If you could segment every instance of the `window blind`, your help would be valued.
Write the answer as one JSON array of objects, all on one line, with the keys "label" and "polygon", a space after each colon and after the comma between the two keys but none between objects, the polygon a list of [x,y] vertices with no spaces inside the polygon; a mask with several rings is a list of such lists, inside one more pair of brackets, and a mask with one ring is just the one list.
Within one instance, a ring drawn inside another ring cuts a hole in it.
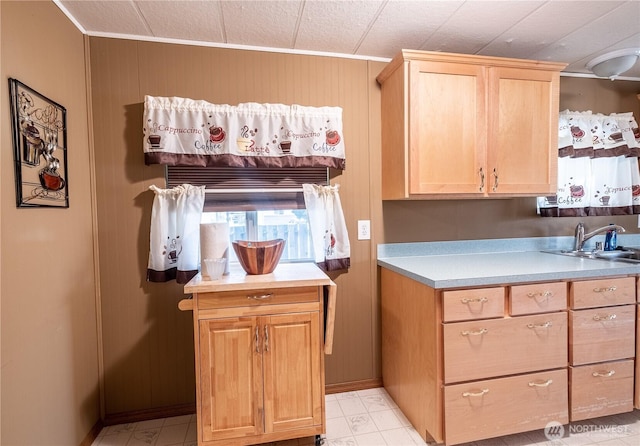
[{"label": "window blind", "polygon": [[167,189],[186,183],[198,186],[205,186],[206,190],[204,210],[209,212],[224,211],[291,209],[305,209],[302,189],[302,185],[306,183],[325,185],[329,185],[329,169],[325,167],[258,168],[214,167],[184,166],[166,166],[166,177]]}]

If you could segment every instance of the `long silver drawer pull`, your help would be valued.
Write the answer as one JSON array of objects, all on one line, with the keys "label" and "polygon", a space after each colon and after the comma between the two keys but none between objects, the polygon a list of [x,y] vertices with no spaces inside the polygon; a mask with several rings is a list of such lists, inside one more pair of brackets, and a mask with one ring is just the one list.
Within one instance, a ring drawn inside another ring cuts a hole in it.
[{"label": "long silver drawer pull", "polygon": [[467,331],[469,330],[463,331],[461,333],[462,336],[476,335],[480,335],[484,334],[488,332],[488,329],[482,328],[483,329],[472,331]]},{"label": "long silver drawer pull", "polygon": [[547,387],[554,382],[552,379],[549,379],[544,382],[533,382],[533,381],[528,383],[529,387]]},{"label": "long silver drawer pull", "polygon": [[528,298],[533,298],[540,297],[544,298],[547,300],[552,297],[553,297],[553,292],[551,291],[542,291],[538,292],[531,292],[527,293]]},{"label": "long silver drawer pull", "polygon": [[273,292],[268,294],[258,295],[251,295],[247,296],[247,299],[262,300],[268,299],[274,296]]},{"label": "long silver drawer pull", "polygon": [[593,291],[597,293],[612,292],[617,290],[617,287],[615,286],[609,286],[611,287],[601,288],[594,288]]},{"label": "long silver drawer pull", "polygon": [[541,324],[529,324],[526,326],[530,329],[543,328],[548,328],[552,326],[552,322],[550,321],[548,321]]},{"label": "long silver drawer pull", "polygon": [[463,392],[462,395],[464,397],[475,397],[482,396],[490,391],[488,390],[490,389],[482,389],[478,392]]},{"label": "long silver drawer pull", "polygon": [[596,321],[610,321],[616,319],[617,315],[615,314],[607,314],[605,315],[597,315],[593,316],[593,320]]},{"label": "long silver drawer pull", "polygon": [[606,372],[593,372],[592,375],[594,377],[610,377],[614,375],[615,374],[615,370],[610,370]]},{"label": "long silver drawer pull", "polygon": [[488,299],[486,297],[482,297],[480,298],[462,298],[461,301],[463,304],[474,303],[483,303],[488,302]]},{"label": "long silver drawer pull", "polygon": [[265,325],[264,327],[265,339],[265,352],[268,352],[269,350],[269,336],[268,325]]}]

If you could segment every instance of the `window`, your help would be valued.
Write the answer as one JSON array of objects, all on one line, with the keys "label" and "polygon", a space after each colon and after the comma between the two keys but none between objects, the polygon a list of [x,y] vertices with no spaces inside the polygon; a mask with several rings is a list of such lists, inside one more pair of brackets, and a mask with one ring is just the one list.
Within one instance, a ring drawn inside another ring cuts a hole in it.
[{"label": "window", "polygon": [[[294,209],[290,210],[231,211],[227,212],[203,212],[202,223],[221,222],[229,222],[230,240],[254,240],[261,241],[281,238],[286,241],[281,261],[285,262],[304,261],[313,261],[312,247],[307,213],[305,209]],[[230,262],[238,262],[235,252],[231,248],[230,253]]]},{"label": "window", "polygon": [[[308,183],[319,184],[329,184],[328,168],[251,168],[167,166],[167,187],[173,187],[185,183],[207,186],[202,223],[229,222],[231,240],[254,240],[261,241],[281,238],[286,241],[284,251],[281,258],[281,262],[313,261],[313,249],[307,212],[304,206],[302,184]],[[238,262],[234,251],[230,248],[230,262]]]}]

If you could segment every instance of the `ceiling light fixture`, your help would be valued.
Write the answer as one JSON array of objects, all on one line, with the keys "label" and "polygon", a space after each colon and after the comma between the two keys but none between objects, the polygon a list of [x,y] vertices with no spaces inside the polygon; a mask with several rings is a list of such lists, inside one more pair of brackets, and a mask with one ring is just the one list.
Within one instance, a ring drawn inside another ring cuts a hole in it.
[{"label": "ceiling light fixture", "polygon": [[640,56],[640,48],[629,48],[627,49],[621,49],[596,57],[586,64],[586,68],[593,72],[597,76],[607,78],[613,80],[623,73],[632,68],[638,60]]}]

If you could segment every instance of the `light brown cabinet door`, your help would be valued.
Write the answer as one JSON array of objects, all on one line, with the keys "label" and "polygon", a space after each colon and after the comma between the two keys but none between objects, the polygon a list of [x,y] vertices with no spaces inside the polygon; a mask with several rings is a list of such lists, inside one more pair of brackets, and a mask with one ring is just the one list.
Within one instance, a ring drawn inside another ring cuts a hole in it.
[{"label": "light brown cabinet door", "polygon": [[555,193],[557,180],[557,133],[559,90],[559,73],[555,72],[501,67],[489,68],[488,114],[488,194],[526,195]]},{"label": "light brown cabinet door", "polygon": [[316,426],[322,423],[323,406],[319,314],[315,312],[260,317],[260,322],[263,338],[265,429],[266,433],[283,431],[297,428]]},{"label": "light brown cabinet door", "polygon": [[[421,61],[411,61],[409,75],[409,191],[410,195],[429,194],[476,194],[481,196],[485,191],[486,174],[484,170],[486,141],[486,111],[485,78],[486,68],[480,65]],[[402,152],[398,150],[398,156],[402,156]]]},{"label": "light brown cabinet door", "polygon": [[199,325],[200,347],[200,397],[203,441],[227,439],[243,436],[259,435],[263,430],[262,403],[263,399],[262,350],[260,335],[260,328],[255,317],[243,317],[239,318],[200,320]]}]

